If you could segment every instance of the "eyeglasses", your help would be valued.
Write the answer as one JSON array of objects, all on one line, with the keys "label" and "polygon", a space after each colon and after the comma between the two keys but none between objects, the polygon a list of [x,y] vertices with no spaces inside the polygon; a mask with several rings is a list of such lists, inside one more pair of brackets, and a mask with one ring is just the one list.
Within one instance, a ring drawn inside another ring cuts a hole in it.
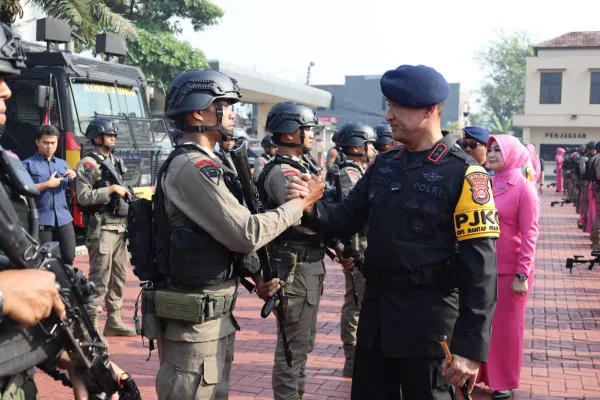
[{"label": "eyeglasses", "polygon": [[474,150],[479,146],[484,144],[483,143],[477,142],[464,142],[464,141],[460,143],[460,146],[463,150],[468,148],[467,147]]}]

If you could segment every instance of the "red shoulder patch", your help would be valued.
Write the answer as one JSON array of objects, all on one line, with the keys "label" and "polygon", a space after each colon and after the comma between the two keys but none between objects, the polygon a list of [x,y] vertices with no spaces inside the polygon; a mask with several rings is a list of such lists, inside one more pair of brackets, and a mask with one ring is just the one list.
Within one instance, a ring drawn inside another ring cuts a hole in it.
[{"label": "red shoulder patch", "polygon": [[84,166],[88,166],[92,168],[95,168],[96,166],[95,164],[89,161],[84,161]]},{"label": "red shoulder patch", "polygon": [[335,155],[336,157],[338,153],[337,152],[335,149],[331,149],[329,152],[329,156],[335,157]]},{"label": "red shoulder patch", "polygon": [[263,160],[259,159],[257,163],[257,166],[264,166],[265,164],[265,162]]},{"label": "red shoulder patch", "polygon": [[208,159],[201,159],[195,163],[195,166],[198,168],[202,168],[208,165],[219,168],[218,167],[218,165],[215,161]]},{"label": "red shoulder patch", "polygon": [[289,175],[293,175],[298,176],[300,175],[299,171],[298,171],[294,169],[286,169],[282,171],[285,176]]}]

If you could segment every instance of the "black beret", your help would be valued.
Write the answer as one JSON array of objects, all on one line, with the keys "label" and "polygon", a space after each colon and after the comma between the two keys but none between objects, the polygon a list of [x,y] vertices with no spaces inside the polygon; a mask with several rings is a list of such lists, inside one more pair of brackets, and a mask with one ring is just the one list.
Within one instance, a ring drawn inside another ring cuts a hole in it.
[{"label": "black beret", "polygon": [[411,65],[403,65],[393,70],[387,71],[382,77],[380,81],[381,90],[385,97],[403,106],[414,108],[423,108],[438,104],[446,100],[449,94],[449,87],[447,82],[443,76],[433,68],[422,65],[413,66]]},{"label": "black beret", "polygon": [[476,126],[468,126],[463,129],[466,137],[476,140],[484,144],[487,144],[490,136],[490,133],[485,128]]}]

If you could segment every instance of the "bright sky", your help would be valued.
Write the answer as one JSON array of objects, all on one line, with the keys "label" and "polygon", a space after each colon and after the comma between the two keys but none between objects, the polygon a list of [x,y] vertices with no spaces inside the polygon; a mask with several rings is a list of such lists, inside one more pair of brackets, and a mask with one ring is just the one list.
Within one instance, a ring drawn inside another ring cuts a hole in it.
[{"label": "bright sky", "polygon": [[445,1],[357,0],[212,0],[226,11],[220,23],[201,32],[194,32],[190,24],[183,24],[184,31],[181,37],[205,52],[208,59],[220,59],[298,82],[305,82],[307,67],[312,60],[315,64],[311,71],[311,84],[343,84],[345,75],[360,75],[381,74],[402,64],[424,64],[434,67],[444,75],[449,82],[460,82],[468,91],[476,89],[484,76],[473,56],[495,36],[495,29],[503,29],[509,32],[521,30],[528,32],[535,44],[572,31],[600,30],[599,14],[600,4],[597,0],[570,0],[565,3],[553,3],[541,0],[504,0],[500,1],[472,0]]}]

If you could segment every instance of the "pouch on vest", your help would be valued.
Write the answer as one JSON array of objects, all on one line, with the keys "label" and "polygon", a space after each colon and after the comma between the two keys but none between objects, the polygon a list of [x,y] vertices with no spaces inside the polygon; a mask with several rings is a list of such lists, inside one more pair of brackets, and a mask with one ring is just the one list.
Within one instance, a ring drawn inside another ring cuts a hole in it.
[{"label": "pouch on vest", "polygon": [[133,273],[142,281],[148,281],[156,279],[158,275],[158,269],[153,260],[154,249],[153,248],[154,238],[153,221],[153,206],[151,201],[146,199],[139,199],[131,203],[129,208],[128,223],[128,250],[130,254],[130,261],[133,269]]},{"label": "pouch on vest", "polygon": [[171,236],[171,245],[169,278],[177,284],[193,286],[212,286],[220,284],[230,278],[232,274],[232,254],[228,249],[211,237],[208,233],[184,227],[175,229]]}]

